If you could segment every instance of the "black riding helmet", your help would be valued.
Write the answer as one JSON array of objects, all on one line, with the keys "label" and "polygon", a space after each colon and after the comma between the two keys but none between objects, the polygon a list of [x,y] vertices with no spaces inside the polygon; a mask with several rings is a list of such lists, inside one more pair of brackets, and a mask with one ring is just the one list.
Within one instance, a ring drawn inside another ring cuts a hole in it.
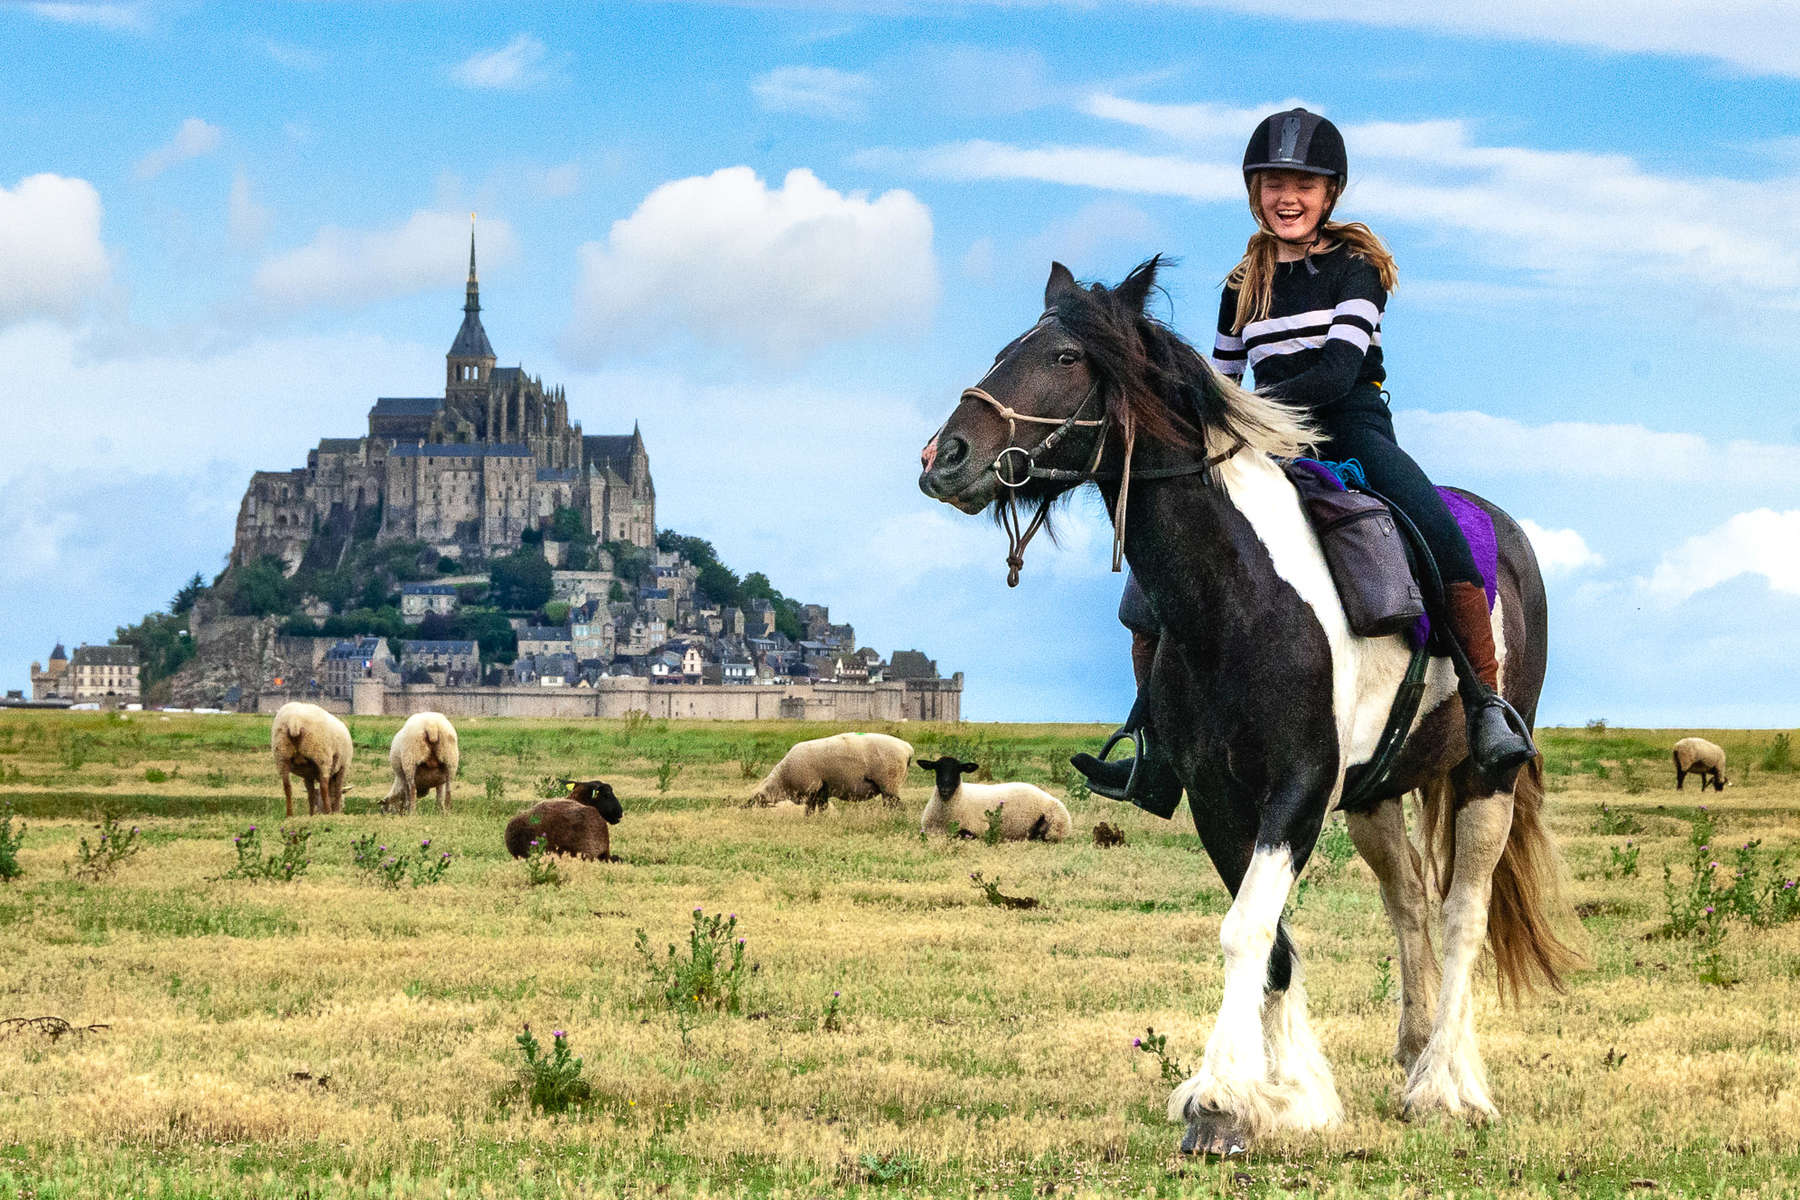
[{"label": "black riding helmet", "polygon": [[1269,116],[1260,123],[1251,138],[1244,154],[1243,170],[1247,186],[1254,171],[1270,169],[1283,169],[1335,177],[1340,193],[1347,180],[1347,155],[1342,135],[1332,122],[1302,107]]}]

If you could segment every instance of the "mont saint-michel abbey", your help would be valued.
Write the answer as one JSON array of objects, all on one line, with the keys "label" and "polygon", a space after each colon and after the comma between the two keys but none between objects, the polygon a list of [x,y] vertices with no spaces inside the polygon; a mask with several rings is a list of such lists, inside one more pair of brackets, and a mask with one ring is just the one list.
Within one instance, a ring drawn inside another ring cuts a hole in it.
[{"label": "mont saint-michel abbey", "polygon": [[241,506],[232,555],[234,566],[270,554],[280,557],[290,574],[302,566],[331,569],[352,542],[374,528],[377,541],[418,540],[455,559],[507,554],[519,546],[522,533],[563,507],[579,511],[599,541],[621,541],[648,548],[655,542],[655,496],[646,449],[636,426],[626,435],[588,435],[569,421],[566,394],[517,367],[500,367],[481,321],[473,232],[463,321],[448,352],[442,396],[378,398],[369,412],[367,436],[322,439],[302,469],[255,472]]}]

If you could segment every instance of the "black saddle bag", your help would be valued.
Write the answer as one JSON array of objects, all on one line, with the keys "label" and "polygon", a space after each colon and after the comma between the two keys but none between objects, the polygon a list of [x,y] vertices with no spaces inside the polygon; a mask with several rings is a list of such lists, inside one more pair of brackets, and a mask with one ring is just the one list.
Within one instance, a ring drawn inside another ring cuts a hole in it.
[{"label": "black saddle bag", "polygon": [[1410,630],[1425,610],[1421,589],[1415,578],[1407,547],[1385,503],[1371,494],[1334,489],[1306,470],[1290,470],[1304,509],[1315,530],[1352,631],[1364,637],[1390,636]]}]

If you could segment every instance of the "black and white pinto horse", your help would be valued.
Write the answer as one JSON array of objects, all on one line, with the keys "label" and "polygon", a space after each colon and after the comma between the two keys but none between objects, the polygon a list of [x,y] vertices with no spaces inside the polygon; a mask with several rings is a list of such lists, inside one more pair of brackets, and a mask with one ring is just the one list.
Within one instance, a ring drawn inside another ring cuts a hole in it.
[{"label": "black and white pinto horse", "polygon": [[[1078,284],[1066,268],[1053,264],[1041,319],[1002,350],[988,374],[964,396],[922,453],[921,490],[970,514],[1015,502],[1046,507],[1085,480],[1100,487],[1130,564],[1164,629],[1147,692],[1149,737],[1166,751],[1186,788],[1198,835],[1234,900],[1219,929],[1225,964],[1224,996],[1199,1069],[1170,1096],[1169,1115],[1187,1126],[1183,1150],[1229,1154],[1269,1131],[1327,1128],[1343,1116],[1331,1071],[1308,1021],[1300,964],[1281,914],[1352,767],[1371,758],[1410,656],[1401,637],[1365,639],[1350,632],[1316,537],[1277,459],[1298,455],[1317,437],[1296,411],[1227,382],[1194,348],[1143,311],[1160,261],[1151,258],[1115,288]],[[1451,662],[1433,657],[1423,700],[1384,795],[1346,814],[1354,844],[1375,872],[1398,942],[1403,994],[1395,1058],[1407,1072],[1402,1097],[1408,1113],[1442,1110],[1480,1120],[1495,1113],[1473,1030],[1472,974],[1485,937],[1504,992],[1560,983],[1579,958],[1553,931],[1557,860],[1542,819],[1541,759],[1522,770],[1511,788],[1496,791],[1471,769]],[[1499,547],[1498,597],[1492,615],[1504,696],[1531,723],[1545,672],[1546,600],[1529,541],[1507,514],[1480,501],[1493,520]],[[1420,792],[1425,844],[1441,889],[1444,948],[1441,970],[1431,945],[1424,866],[1406,831],[1401,797]],[[1120,508],[1121,469],[1134,472]]]}]

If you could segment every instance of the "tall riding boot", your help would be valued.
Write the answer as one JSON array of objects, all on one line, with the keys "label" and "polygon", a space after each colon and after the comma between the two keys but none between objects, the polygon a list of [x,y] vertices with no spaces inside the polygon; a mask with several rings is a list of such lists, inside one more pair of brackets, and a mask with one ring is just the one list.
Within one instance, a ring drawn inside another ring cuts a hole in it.
[{"label": "tall riding boot", "polygon": [[1459,678],[1459,689],[1465,710],[1469,751],[1474,766],[1489,782],[1501,787],[1509,786],[1518,769],[1537,756],[1537,750],[1521,717],[1496,691],[1498,667],[1486,595],[1483,587],[1464,581],[1452,581],[1445,588],[1446,617],[1452,633],[1463,648],[1475,678]]},{"label": "tall riding boot", "polygon": [[[1143,748],[1143,762],[1130,759],[1106,761],[1086,753],[1074,755],[1069,761],[1087,780],[1091,791],[1116,800],[1124,800],[1165,819],[1171,817],[1182,795],[1182,785],[1167,760],[1142,732],[1147,719],[1146,702],[1150,672],[1160,640],[1158,635],[1133,631],[1132,658],[1137,697],[1124,725],[1109,741],[1108,746],[1128,735],[1134,735]],[[1135,769],[1138,777],[1134,788],[1131,777]]]}]

